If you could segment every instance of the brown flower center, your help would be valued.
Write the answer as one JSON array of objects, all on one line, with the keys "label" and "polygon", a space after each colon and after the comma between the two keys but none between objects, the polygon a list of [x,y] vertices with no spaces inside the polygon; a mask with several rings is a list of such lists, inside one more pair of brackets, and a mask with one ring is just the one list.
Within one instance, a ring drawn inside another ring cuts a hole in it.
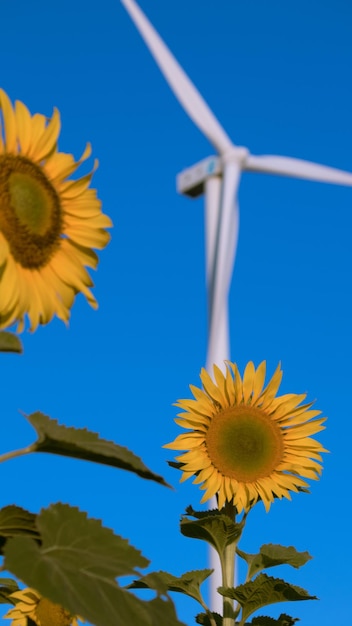
[{"label": "brown flower center", "polygon": [[40,167],[24,157],[18,155],[6,154],[0,156],[0,230],[7,240],[14,259],[24,268],[37,269],[46,265],[59,245],[63,225],[61,204],[58,194]]},{"label": "brown flower center", "polygon": [[240,482],[251,482],[270,475],[283,458],[283,435],[280,428],[272,419],[259,409],[248,406],[235,406],[222,411],[214,416],[209,426],[206,437],[206,444],[209,456],[215,467],[224,475],[235,479]]}]

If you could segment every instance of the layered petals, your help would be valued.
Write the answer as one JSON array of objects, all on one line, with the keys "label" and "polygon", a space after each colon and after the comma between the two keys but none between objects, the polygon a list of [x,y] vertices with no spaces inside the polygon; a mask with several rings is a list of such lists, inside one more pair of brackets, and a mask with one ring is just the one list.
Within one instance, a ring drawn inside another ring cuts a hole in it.
[{"label": "layered petals", "polygon": [[91,145],[87,145],[80,159],[76,162],[72,155],[59,152],[57,145],[60,129],[60,113],[55,109],[51,120],[39,113],[32,116],[25,105],[18,101],[13,105],[5,92],[0,88],[0,330],[18,322],[18,331],[24,327],[25,319],[29,319],[31,331],[39,325],[49,323],[55,315],[66,323],[69,319],[71,307],[77,294],[81,292],[87,299],[90,305],[96,308],[98,304],[90,290],[93,282],[85,268],[97,268],[98,258],[93,249],[103,249],[109,241],[110,236],[106,229],[112,226],[111,219],[102,213],[101,204],[94,189],[89,188],[97,162],[90,173],[76,180],[69,178],[91,154]]},{"label": "layered petals", "polygon": [[38,626],[45,626],[49,624],[52,626],[80,626],[78,621],[83,622],[84,620],[77,616],[73,616],[62,607],[44,598],[36,591],[30,588],[28,588],[12,593],[9,597],[14,605],[3,617],[5,619],[12,619],[11,626],[27,626],[29,620]]},{"label": "layered petals", "polygon": [[206,502],[216,494],[219,508],[223,507],[226,501],[233,502],[238,512],[247,511],[261,499],[267,512],[275,498],[291,498],[290,492],[297,492],[308,487],[307,480],[317,480],[321,473],[321,453],[326,452],[320,443],[310,437],[325,428],[321,412],[311,409],[313,403],[303,404],[307,394],[290,394],[276,396],[283,376],[280,364],[264,390],[266,364],[264,360],[256,369],[252,362],[248,363],[242,378],[235,363],[227,362],[225,374],[214,365],[214,379],[203,369],[200,376],[203,385],[202,389],[190,385],[194,400],[180,400],[175,404],[184,411],[174,421],[188,432],[177,436],[175,440],[163,447],[184,452],[176,457],[182,472],[182,481],[193,476],[194,481],[204,492],[201,502]]}]

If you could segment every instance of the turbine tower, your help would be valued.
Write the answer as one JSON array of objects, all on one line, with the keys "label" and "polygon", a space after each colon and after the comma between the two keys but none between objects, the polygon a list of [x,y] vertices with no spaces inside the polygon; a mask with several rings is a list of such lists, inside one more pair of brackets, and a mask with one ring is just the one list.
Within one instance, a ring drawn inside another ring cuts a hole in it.
[{"label": "turbine tower", "polygon": [[[212,364],[222,365],[229,356],[228,297],[237,245],[239,220],[237,193],[241,175],[243,171],[274,174],[340,185],[352,186],[352,173],[294,158],[270,155],[253,156],[247,148],[238,146],[233,143],[212,112],[203,98],[134,0],[120,0],[140,33],[171,89],[187,114],[216,150],[217,156],[210,157],[177,175],[177,189],[180,193],[193,197],[205,194],[206,266],[208,297],[208,330],[207,369],[212,376]],[[211,592],[211,610],[221,613],[222,599],[216,590],[221,584],[217,553],[211,549],[211,563],[214,570]]]}]

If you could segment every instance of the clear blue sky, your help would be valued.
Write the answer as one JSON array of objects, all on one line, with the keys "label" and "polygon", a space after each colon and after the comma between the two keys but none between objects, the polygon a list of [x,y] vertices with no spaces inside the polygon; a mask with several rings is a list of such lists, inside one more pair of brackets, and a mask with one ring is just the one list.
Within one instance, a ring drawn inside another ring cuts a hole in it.
[{"label": "clear blue sky", "polygon": [[[151,560],[153,569],[167,569],[176,574],[207,566],[206,547],[179,535],[178,518],[190,502],[196,509],[201,495],[196,485],[178,483],[179,475],[165,463],[173,454],[160,448],[180,431],[173,421],[176,411],[171,403],[189,394],[188,383],[197,384],[206,353],[206,294],[205,289],[203,203],[177,196],[174,177],[180,170],[213,153],[212,148],[182,111],[118,0],[101,0],[97,3],[69,0],[52,3],[3,0],[1,7],[1,85],[12,99],[22,99],[32,111],[50,115],[55,105],[63,117],[59,149],[79,157],[88,139],[101,164],[93,179],[106,212],[115,221],[111,245],[102,253],[94,282],[100,310],[93,312],[80,295],[75,302],[69,329],[57,320],[33,334],[24,333],[24,356],[2,356],[1,447],[4,452],[31,443],[34,434],[18,412],[43,411],[66,425],[85,426],[134,450],[153,469],[174,485],[174,492],[117,470],[44,455],[13,460],[2,466],[1,506],[14,502],[35,512],[56,500],[75,504],[128,538]],[[275,542],[309,551],[315,558],[301,570],[273,571],[319,596],[321,601],[274,606],[269,612],[274,617],[284,610],[301,619],[302,626],[326,626],[342,624],[349,609],[350,522],[347,515],[352,431],[350,394],[351,348],[352,189],[247,173],[242,179],[239,194],[241,218],[239,247],[230,297],[231,356],[242,369],[248,360],[267,360],[270,375],[280,360],[284,370],[282,392],[307,393],[329,418],[327,429],[319,438],[329,449],[321,482],[312,484],[312,495],[296,495],[291,502],[275,502],[268,516],[259,504],[250,517],[242,548],[253,553],[262,543]],[[352,171],[351,4],[346,0],[240,1],[228,0],[141,0],[141,5],[204,96],[235,143],[246,146],[255,154],[271,153],[300,157]],[[199,606],[176,595],[180,618],[190,625]]]}]

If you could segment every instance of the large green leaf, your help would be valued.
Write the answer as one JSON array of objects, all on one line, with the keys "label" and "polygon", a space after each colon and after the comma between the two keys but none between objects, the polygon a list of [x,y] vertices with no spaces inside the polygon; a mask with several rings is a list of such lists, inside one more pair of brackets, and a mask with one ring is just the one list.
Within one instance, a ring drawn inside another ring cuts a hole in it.
[{"label": "large green leaf", "polygon": [[21,342],[17,335],[6,331],[0,331],[0,352],[22,353],[23,351],[22,343]]},{"label": "large green leaf", "polygon": [[248,563],[248,577],[251,578],[264,569],[284,564],[290,565],[295,568],[299,568],[312,558],[308,552],[299,552],[292,546],[286,547],[274,544],[265,544],[260,549],[260,554],[248,554],[238,549],[236,553]]},{"label": "large green leaf", "polygon": [[[164,600],[159,597],[154,598],[154,599],[147,603],[148,612],[151,619],[150,626],[186,626],[184,623],[179,621],[177,617],[173,603],[169,600]],[[125,626],[132,626],[132,622],[126,622]],[[133,626],[140,626],[138,622],[138,624],[133,623]]]},{"label": "large green leaf", "polygon": [[252,619],[251,625],[256,626],[293,626],[300,619],[296,618],[293,618],[285,614],[281,614],[277,619],[271,617],[263,616],[257,616]]},{"label": "large green leaf", "polygon": [[238,541],[241,535],[243,528],[243,523],[236,523],[223,512],[216,510],[205,512],[195,512],[191,506],[186,511],[187,515],[197,518],[191,521],[187,516],[182,516],[180,524],[181,533],[185,536],[192,538],[200,539],[209,542],[221,555],[226,547]]},{"label": "large green leaf", "polygon": [[40,537],[35,522],[37,516],[29,512],[22,508],[15,505],[11,505],[0,509],[0,553],[4,545],[9,538],[20,535],[26,535],[40,542]]},{"label": "large green leaf", "polygon": [[61,425],[55,420],[39,412],[24,416],[37,431],[38,439],[31,447],[33,452],[45,452],[100,463],[133,472],[144,478],[153,480],[163,485],[168,486],[162,477],[149,470],[139,457],[126,448],[109,441],[100,438],[99,435],[86,429],[78,429]]},{"label": "large green leaf", "polygon": [[0,578],[0,603],[8,604],[13,602],[9,599],[9,595],[17,591],[18,589],[18,585],[16,581],[12,579],[8,578]]},{"label": "large green leaf", "polygon": [[72,613],[80,615],[88,621],[97,626],[123,626],[135,624],[139,626],[165,626],[169,618],[159,619],[160,613],[169,616],[171,626],[183,626],[175,619],[172,602],[168,599],[160,603],[142,601],[118,585],[115,577],[138,573],[136,568],[145,567],[149,562],[128,541],[116,535],[109,529],[102,526],[100,520],[88,519],[86,514],[73,507],[61,504],[56,504],[41,512],[37,517],[36,523],[42,539],[41,547],[32,539],[22,536],[10,539],[5,546],[5,567],[28,585],[34,588],[42,595],[63,606]]},{"label": "large green leaf", "polygon": [[316,596],[309,595],[307,591],[297,586],[288,583],[281,579],[270,577],[265,574],[259,574],[257,578],[235,588],[218,588],[219,593],[235,600],[242,606],[242,620],[246,620],[251,614],[262,607],[279,602],[295,601],[317,599]]},{"label": "large green leaf", "polygon": [[160,594],[164,594],[168,591],[180,592],[191,597],[204,606],[204,602],[200,592],[200,586],[210,575],[214,571],[211,569],[204,569],[202,570],[190,571],[184,574],[180,577],[173,576],[173,575],[163,571],[155,572],[148,574],[133,582],[129,587],[132,588],[149,588],[155,590]]}]

